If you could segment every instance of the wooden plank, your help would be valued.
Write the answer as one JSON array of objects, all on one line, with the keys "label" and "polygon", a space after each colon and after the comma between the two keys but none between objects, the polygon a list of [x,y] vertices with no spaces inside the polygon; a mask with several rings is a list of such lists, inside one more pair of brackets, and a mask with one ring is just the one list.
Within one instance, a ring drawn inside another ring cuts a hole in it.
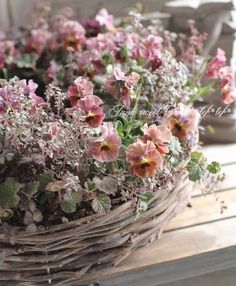
[{"label": "wooden plank", "polygon": [[[204,197],[205,196],[197,197],[193,198],[191,202],[192,206],[185,209],[172,220],[171,221],[166,229],[166,231],[187,227],[199,224],[206,223],[231,217],[236,216],[236,188],[231,190],[223,192],[220,192],[216,194],[212,194]],[[228,208],[221,214],[221,206],[220,201],[223,200]],[[216,202],[216,197],[218,199]]]},{"label": "wooden plank", "polygon": [[[232,269],[228,269],[221,271],[211,273],[192,278],[181,280],[174,282],[170,282],[172,283],[158,285],[158,286],[190,286],[188,285],[195,286],[220,286],[224,285],[231,286],[235,286],[236,276],[236,268],[230,268]],[[155,286],[157,286],[157,285],[156,283]]]},{"label": "wooden plank", "polygon": [[207,157],[209,161],[217,161],[222,164],[236,163],[236,144],[221,144],[219,145],[213,145],[205,147],[204,147],[201,149]]},{"label": "wooden plank", "polygon": [[151,244],[139,249],[134,253],[120,266],[116,268],[112,268],[99,273],[99,277],[95,274],[91,274],[90,281],[97,280],[101,281],[101,286],[144,286],[151,286],[174,281],[181,279],[192,277],[220,270],[231,268],[236,266],[236,218],[230,218],[223,221],[217,221],[212,223],[195,226],[171,232],[165,233],[160,241],[156,241]]}]

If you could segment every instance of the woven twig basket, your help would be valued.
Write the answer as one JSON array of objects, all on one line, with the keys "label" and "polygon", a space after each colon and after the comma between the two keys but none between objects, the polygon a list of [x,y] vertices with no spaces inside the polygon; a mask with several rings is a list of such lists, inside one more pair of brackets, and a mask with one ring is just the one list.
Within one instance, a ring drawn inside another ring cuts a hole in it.
[{"label": "woven twig basket", "polygon": [[40,230],[35,233],[26,232],[24,228],[14,228],[15,241],[13,245],[9,242],[13,233],[13,228],[8,228],[0,227],[0,249],[4,252],[5,256],[4,261],[0,267],[0,285],[18,285],[22,286],[45,285],[59,285],[63,286],[82,285],[86,285],[94,279],[99,279],[99,270],[117,265],[138,247],[142,246],[159,237],[169,220],[175,216],[188,202],[191,194],[192,186],[187,177],[186,173],[177,175],[174,185],[169,189],[162,189],[157,192],[148,210],[141,215],[140,219],[136,220],[134,214],[134,208],[131,202],[127,202],[114,209],[107,215],[98,217],[95,215],[59,225],[55,225],[46,229]]}]

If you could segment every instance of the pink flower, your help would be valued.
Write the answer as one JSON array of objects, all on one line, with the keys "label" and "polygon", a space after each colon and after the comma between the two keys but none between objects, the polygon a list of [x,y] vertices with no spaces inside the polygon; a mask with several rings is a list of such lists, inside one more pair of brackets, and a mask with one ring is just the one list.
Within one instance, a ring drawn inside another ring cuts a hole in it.
[{"label": "pink flower", "polygon": [[120,81],[126,81],[127,78],[125,74],[120,68],[116,67],[115,67],[113,72],[114,78],[115,80]]},{"label": "pink flower", "polygon": [[222,67],[219,71],[220,85],[222,87],[224,87],[226,85],[230,84],[231,86],[234,77],[233,74],[231,67],[227,66]]},{"label": "pink flower", "polygon": [[166,143],[169,143],[172,136],[171,132],[166,126],[162,125],[156,126],[157,125],[152,125],[148,127],[146,123],[144,126],[144,136],[142,136],[137,140],[140,140],[145,143],[146,143],[149,141],[153,142],[156,147],[156,148],[158,151],[162,156],[169,152],[169,151],[168,147]]},{"label": "pink flower", "polygon": [[143,50],[141,47],[141,56],[142,56],[149,59],[149,60],[153,60],[158,56],[156,55],[160,52],[162,45],[163,40],[161,37],[150,34],[151,35],[148,35],[144,42],[144,46]]},{"label": "pink flower", "polygon": [[200,118],[200,115],[198,111],[182,104],[179,104],[179,106],[173,110],[170,111],[170,112],[164,120],[164,124],[170,129],[172,134],[177,137],[181,140],[187,140],[191,138],[195,133],[197,130]]},{"label": "pink flower", "polygon": [[81,49],[81,45],[83,45],[85,41],[85,30],[82,25],[75,21],[70,20],[65,22],[60,30],[60,34],[64,44],[65,49],[66,48],[71,47],[75,49],[75,50],[79,50]]},{"label": "pink flower", "polygon": [[76,106],[78,101],[81,97],[89,96],[93,95],[93,84],[89,81],[80,77],[79,77],[74,81],[75,85],[69,87],[67,93],[72,106]]},{"label": "pink flower", "polygon": [[11,91],[11,90],[8,86],[4,86],[6,87],[0,88],[0,114],[4,114],[9,108],[13,108],[14,109],[18,107],[18,102],[19,96]]},{"label": "pink flower", "polygon": [[23,89],[25,94],[27,94],[31,100],[32,99],[35,103],[35,104],[37,107],[42,105],[46,103],[45,102],[42,97],[37,96],[35,92],[38,87],[38,83],[37,85],[33,80],[29,80],[27,85],[27,81],[25,80],[21,80],[21,86]]},{"label": "pink flower", "polygon": [[206,73],[207,77],[211,79],[215,79],[218,78],[219,72],[222,67],[226,64],[226,58],[225,53],[221,48],[220,50],[218,47],[216,56],[211,60],[207,67]]},{"label": "pink flower", "polygon": [[234,89],[230,84],[229,86],[228,84],[224,86],[221,90],[222,96],[222,100],[224,104],[231,104],[234,100],[233,94],[234,90]]},{"label": "pink flower", "polygon": [[134,143],[127,148],[126,153],[126,158],[127,160],[130,164],[130,172],[139,177],[143,178],[155,175],[157,168],[161,167],[163,161],[161,156],[153,142],[149,141],[145,143],[141,141],[137,141],[139,142]]},{"label": "pink flower", "polygon": [[99,127],[102,123],[105,117],[105,113],[104,115],[102,108],[99,106],[104,103],[103,102],[99,97],[92,95],[91,96],[87,96],[80,99],[77,103],[76,107],[78,107],[82,112],[85,118],[84,120],[91,128],[95,128]]},{"label": "pink flower", "polygon": [[119,152],[122,143],[120,138],[115,129],[110,122],[105,122],[107,123],[103,123],[101,130],[101,136],[93,139],[90,144],[88,150],[88,154],[98,161],[103,162],[110,162],[114,161],[118,158],[119,154]]},{"label": "pink flower", "polygon": [[101,26],[105,26],[108,30],[112,30],[114,28],[113,23],[113,16],[109,14],[107,10],[103,8],[103,9],[100,10],[95,17],[95,19],[100,25]]},{"label": "pink flower", "polygon": [[104,88],[104,91],[113,95],[114,97],[116,94],[120,97],[118,99],[122,105],[128,108],[130,106],[132,97],[136,96],[135,95],[134,90],[134,86],[137,84],[140,77],[137,73],[133,72],[129,75],[124,75],[126,74],[120,70],[122,69],[118,68],[115,68],[112,76],[111,76],[106,80]]},{"label": "pink flower", "polygon": [[34,29],[36,30],[32,30],[31,33],[30,37],[28,39],[26,48],[27,47],[28,52],[34,52],[38,54],[41,54],[45,47],[47,42],[48,41],[50,37],[50,33],[48,31],[40,29]]},{"label": "pink flower", "polygon": [[47,70],[48,76],[49,78],[53,80],[53,81],[56,85],[58,82],[56,77],[58,72],[59,72],[60,68],[56,62],[52,60],[51,62],[50,60],[50,65]]}]

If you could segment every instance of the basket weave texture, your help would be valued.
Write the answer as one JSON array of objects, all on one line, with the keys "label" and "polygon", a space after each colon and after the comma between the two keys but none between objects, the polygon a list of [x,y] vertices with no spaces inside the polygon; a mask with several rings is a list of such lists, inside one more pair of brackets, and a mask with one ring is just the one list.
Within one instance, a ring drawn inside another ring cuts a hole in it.
[{"label": "basket weave texture", "polygon": [[[119,264],[138,247],[143,246],[153,240],[159,238],[169,220],[175,216],[182,208],[186,206],[191,195],[192,186],[187,177],[187,173],[182,173],[177,176],[174,183],[171,188],[163,188],[157,192],[147,211],[143,213],[137,221],[134,215],[134,208],[131,202],[127,202],[114,209],[107,215],[98,217],[94,215],[59,225],[55,225],[50,227],[39,230],[35,233],[26,232],[24,227],[12,228],[0,227],[0,248],[4,254],[4,261],[0,266],[0,286],[11,285],[23,286],[44,285],[56,285],[61,286],[84,285],[99,278],[99,271]],[[14,231],[14,244],[11,240]]]}]

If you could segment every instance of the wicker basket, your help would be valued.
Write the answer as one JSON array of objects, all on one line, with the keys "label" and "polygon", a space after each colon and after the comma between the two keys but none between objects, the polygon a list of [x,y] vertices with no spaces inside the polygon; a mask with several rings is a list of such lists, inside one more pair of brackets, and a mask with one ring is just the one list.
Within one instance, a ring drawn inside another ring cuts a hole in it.
[{"label": "wicker basket", "polygon": [[[35,233],[26,232],[24,228],[14,228],[0,227],[0,248],[3,252],[5,256],[4,261],[0,266],[0,285],[19,285],[23,286],[44,285],[62,285],[60,286],[84,285],[99,278],[99,270],[117,265],[136,249],[159,237],[169,220],[175,216],[182,208],[186,206],[191,195],[192,186],[187,177],[186,173],[177,175],[174,185],[169,189],[165,188],[157,192],[148,210],[142,214],[139,220],[135,220],[134,209],[131,202],[127,202],[114,209],[107,215],[98,217],[94,215],[92,216],[59,225],[54,225],[49,228],[40,230]],[[14,244],[10,243],[13,232],[15,239]]]}]

